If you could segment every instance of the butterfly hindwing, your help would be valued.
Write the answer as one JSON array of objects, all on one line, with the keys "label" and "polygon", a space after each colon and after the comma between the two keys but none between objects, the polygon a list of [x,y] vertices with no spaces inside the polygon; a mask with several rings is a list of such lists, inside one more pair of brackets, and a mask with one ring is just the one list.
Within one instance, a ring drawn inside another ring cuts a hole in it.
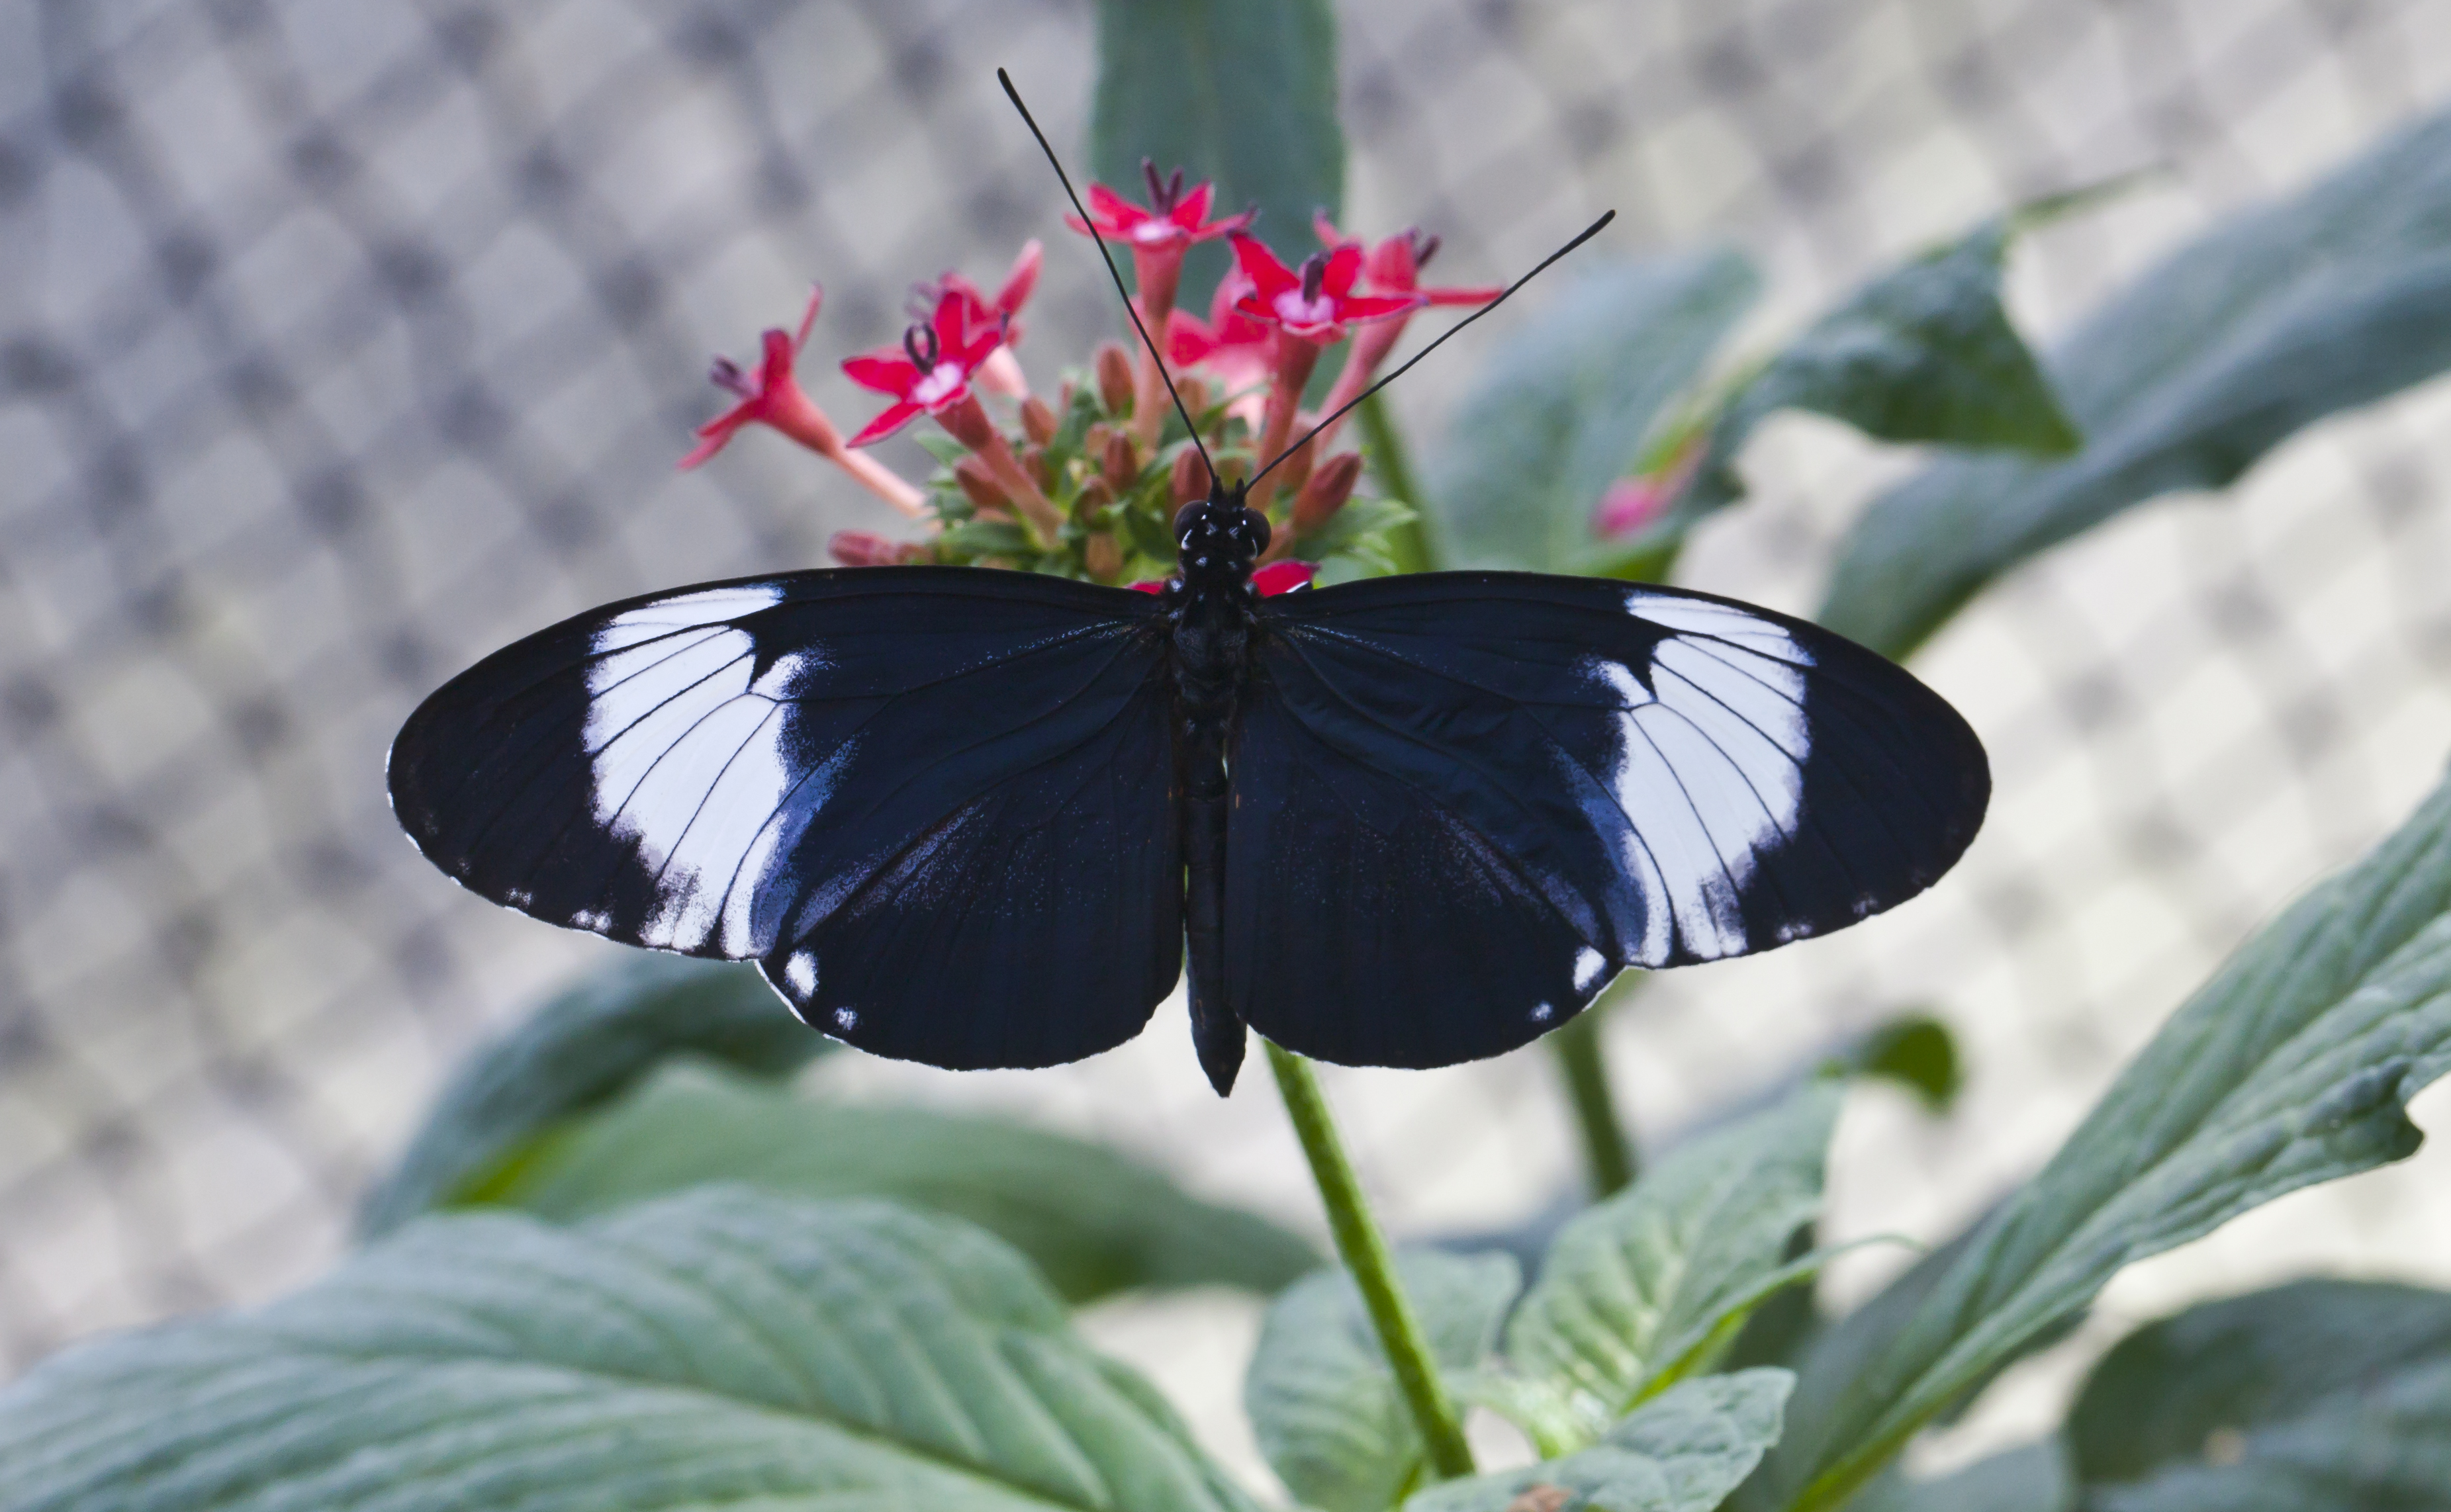
[{"label": "butterfly hindwing", "polygon": [[1576,1012],[1621,966],[1671,966],[1743,954],[1840,927],[1922,891],[1963,853],[1988,804],[1989,773],[1978,741],[1948,704],[1896,666],[1804,622],[1705,594],[1588,579],[1467,572],[1381,579],[1264,602],[1256,673],[1232,758],[1238,800],[1227,852],[1228,997],[1255,1028],[1291,1048],[1357,1063],[1424,1065],[1511,1048]]},{"label": "butterfly hindwing", "polygon": [[878,1052],[949,1065],[1047,1063],[1088,1055],[1136,1034],[1179,971],[1181,889],[1161,637],[1148,596],[1021,573],[930,569],[814,572],[689,589],[594,611],[508,648],[445,686],[413,715],[392,750],[395,810],[422,851],[475,892],[549,921],[658,949],[762,961],[769,977],[816,1026]]}]

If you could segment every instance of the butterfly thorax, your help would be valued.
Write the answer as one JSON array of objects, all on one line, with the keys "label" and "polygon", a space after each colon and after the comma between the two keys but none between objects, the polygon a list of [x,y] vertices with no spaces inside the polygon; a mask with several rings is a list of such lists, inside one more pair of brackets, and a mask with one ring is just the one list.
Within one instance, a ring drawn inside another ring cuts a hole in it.
[{"label": "butterfly thorax", "polygon": [[1242,493],[1213,489],[1208,498],[1186,506],[1176,516],[1179,570],[1164,590],[1184,748],[1190,759],[1185,776],[1194,796],[1216,797],[1224,789],[1223,749],[1239,690],[1245,679],[1254,591],[1251,582],[1253,562],[1268,544],[1271,533],[1265,516],[1244,506]]}]

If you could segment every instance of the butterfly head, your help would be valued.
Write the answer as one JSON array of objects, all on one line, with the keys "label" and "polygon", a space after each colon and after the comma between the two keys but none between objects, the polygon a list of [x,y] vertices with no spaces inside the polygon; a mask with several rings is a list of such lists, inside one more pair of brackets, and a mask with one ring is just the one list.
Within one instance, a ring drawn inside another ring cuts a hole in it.
[{"label": "butterfly head", "polygon": [[1208,497],[1184,505],[1173,522],[1179,552],[1177,580],[1187,592],[1199,593],[1218,588],[1247,589],[1254,562],[1269,546],[1273,531],[1265,515],[1245,504],[1246,485],[1212,481]]}]

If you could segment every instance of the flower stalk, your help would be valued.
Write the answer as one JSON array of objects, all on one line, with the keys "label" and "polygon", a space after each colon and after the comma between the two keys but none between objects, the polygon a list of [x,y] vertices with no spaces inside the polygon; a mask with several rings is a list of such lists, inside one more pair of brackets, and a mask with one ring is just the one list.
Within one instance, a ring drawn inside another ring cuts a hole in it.
[{"label": "flower stalk", "polygon": [[1427,1339],[1397,1278],[1390,1250],[1366,1203],[1311,1066],[1304,1057],[1264,1039],[1274,1077],[1321,1193],[1338,1250],[1360,1291],[1402,1395],[1423,1441],[1432,1473],[1443,1480],[1473,1474],[1476,1468],[1460,1416],[1440,1377]]}]

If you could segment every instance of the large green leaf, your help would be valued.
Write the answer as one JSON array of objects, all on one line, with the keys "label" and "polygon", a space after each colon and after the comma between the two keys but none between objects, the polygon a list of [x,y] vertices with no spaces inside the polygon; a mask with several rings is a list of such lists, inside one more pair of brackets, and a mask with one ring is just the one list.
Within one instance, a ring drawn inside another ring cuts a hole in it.
[{"label": "large green leaf", "polygon": [[1698,1367],[1772,1291],[1811,1272],[1814,1260],[1790,1256],[1790,1239],[1819,1216],[1826,1149],[1840,1103],[1841,1084],[1827,1079],[1807,1085],[1779,1106],[1676,1147],[1626,1191],[1577,1216],[1563,1228],[1507,1329],[1507,1354],[1519,1371],[1558,1384],[1595,1434],[1654,1390]]},{"label": "large green leaf", "polygon": [[1833,1328],[1805,1362],[1786,1440],[1764,1468],[1769,1505],[1833,1506],[1888,1461],[1912,1433],[2049,1329],[2081,1309],[2121,1266],[2202,1235],[2239,1212],[2288,1192],[2407,1156],[2422,1137],[2403,1112],[2407,1100],[2451,1064],[2451,787],[2438,789],[2397,834],[2354,868],[2316,887],[2240,949],[2170,1019],[2042,1173],[2018,1190],[1898,1306],[1868,1308]]},{"label": "large green leaf", "polygon": [[692,1053],[760,1076],[786,1077],[837,1043],[801,1024],[752,966],[635,952],[544,1003],[505,1034],[476,1051],[454,1072],[398,1163],[364,1198],[359,1219],[362,1233],[377,1236],[431,1209],[449,1204],[493,1173],[513,1150],[569,1115],[613,1100],[675,1054]]},{"label": "large green leaf", "polygon": [[1616,1424],[1596,1446],[1519,1469],[1441,1483],[1406,1501],[1404,1512],[1507,1512],[1518,1507],[1538,1507],[1542,1512],[1711,1512],[1746,1478],[1779,1434],[1781,1410],[1794,1380],[1785,1369],[1764,1368],[1683,1381]]},{"label": "large green leaf", "polygon": [[0,1397],[0,1506],[10,1512],[261,1512],[353,1507],[416,1512],[517,1507],[525,1512],[709,1508],[1175,1509],[1214,1512],[1247,1506],[1144,1382],[1087,1350],[1069,1330],[1064,1308],[1019,1255],[968,1225],[870,1202],[810,1205],[716,1188],[569,1229],[508,1213],[432,1217],[361,1253],[318,1286],[263,1309],[172,1326],[77,1349],[37,1369]]},{"label": "large green leaf", "polygon": [[735,1180],[801,1197],[884,1196],[966,1218],[1028,1253],[1063,1295],[1076,1303],[1129,1288],[1222,1284],[1272,1292],[1319,1264],[1307,1243],[1253,1214],[1196,1200],[1158,1172],[1098,1145],[990,1118],[953,1115],[907,1107],[842,1105],[795,1096],[790,1091],[691,1068],[659,1077],[618,1104],[558,1131],[485,1195],[565,1222],[706,1182]]},{"label": "large green leaf", "polygon": [[2442,1512],[2451,1506],[2451,1294],[2408,1286],[2322,1279],[2205,1305],[2132,1333],[2096,1366],[2071,1412],[2066,1433],[2088,1508],[2108,1512],[2190,1512],[2250,1508],[2283,1512]]},{"label": "large green leaf", "polygon": [[1735,396],[1714,424],[1695,480],[1659,529],[1677,533],[1743,494],[1732,468],[1736,454],[1761,419],[1781,409],[1808,410],[1833,417],[1873,437],[1899,442],[1930,441],[2058,456],[2076,451],[2081,437],[2002,305],[2001,283],[2008,243],[2023,218],[2003,215],[1954,242],[1924,254],[1859,289],[1780,350]]},{"label": "large green leaf", "polygon": [[1912,649],[1987,582],[2033,555],[2159,494],[2226,486],[2272,447],[2307,423],[2421,381],[2451,364],[2451,112],[2401,130],[2330,177],[2287,201],[2229,221],[2163,262],[2085,320],[2045,365],[2089,441],[2076,457],[2051,465],[2010,456],[1947,458],[1873,503],[1848,538],[1819,617],[1825,625],[1895,657]]},{"label": "large green leaf", "polygon": [[[1189,180],[1213,180],[1221,215],[1256,203],[1263,212],[1253,230],[1291,262],[1312,251],[1311,218],[1315,208],[1336,215],[1341,209],[1345,150],[1337,114],[1336,26],[1329,0],[1099,0],[1099,66],[1090,127],[1092,168],[1101,180],[1136,201],[1143,199],[1141,163],[1151,159],[1162,173],[1182,165]],[[1216,245],[1194,248],[1184,277],[1183,303],[1202,311],[1226,260]]]},{"label": "large green leaf", "polygon": [[1849,1512],[2074,1512],[2075,1489],[2063,1448],[2056,1441],[2048,1441],[1996,1453],[1951,1474],[1923,1481],[1910,1481],[1893,1470],[1879,1479],[1849,1505]]},{"label": "large green leaf", "polygon": [[[1422,1477],[1423,1445],[1354,1283],[1342,1269],[1327,1269],[1290,1287],[1270,1306],[1245,1383],[1245,1405],[1261,1448],[1284,1483],[1304,1504],[1332,1512],[1377,1512],[1391,1505]],[[1489,1363],[1506,1308],[1520,1289],[1520,1269],[1505,1254],[1461,1255],[1415,1249],[1397,1255],[1397,1271],[1438,1363],[1445,1372],[1472,1370]]]},{"label": "large green leaf", "polygon": [[1492,354],[1456,417],[1427,481],[1429,511],[1443,565],[1574,572],[1594,565],[1601,549],[1593,533],[1593,513],[1607,486],[1634,467],[1663,407],[1685,392],[1758,292],[1758,278],[1748,260],[1733,250],[1716,249],[1642,262],[1603,262],[1576,269],[1564,287]]}]

